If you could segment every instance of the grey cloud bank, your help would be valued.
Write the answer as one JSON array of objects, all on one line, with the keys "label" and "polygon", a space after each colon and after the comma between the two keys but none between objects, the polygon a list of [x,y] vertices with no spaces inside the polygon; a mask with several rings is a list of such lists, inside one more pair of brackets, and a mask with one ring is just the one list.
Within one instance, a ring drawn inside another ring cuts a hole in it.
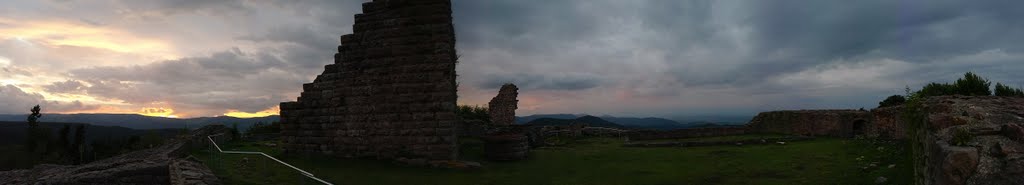
[{"label": "grey cloud bank", "polygon": [[[521,0],[452,0],[460,60],[458,68],[461,104],[485,104],[503,83],[517,83],[521,89],[521,115],[540,113],[569,113],[610,114],[620,116],[667,116],[706,114],[749,114],[772,109],[872,108],[884,97],[933,81],[948,82],[970,70],[997,81],[1013,85],[1023,83],[1024,22],[1016,20],[1024,16],[1024,2],[1010,1],[692,1],[638,1],[592,0],[541,1]],[[174,58],[156,58],[137,53],[119,52],[81,46],[42,47],[42,54],[32,55],[13,38],[0,37],[0,56],[12,59],[8,67],[29,75],[0,74],[2,78],[22,80],[16,92],[5,85],[7,97],[18,93],[18,104],[47,101],[19,89],[31,89],[56,94],[81,94],[138,105],[163,101],[197,115],[219,114],[226,110],[257,111],[274,107],[278,102],[295,99],[303,84],[312,80],[331,59],[340,35],[351,32],[352,15],[358,13],[361,1],[284,1],[260,0],[250,1],[130,1],[89,2],[9,1],[0,3],[1,18],[32,20],[67,20],[166,41],[178,56]],[[84,64],[59,55],[89,56],[97,62]],[[31,7],[56,12],[47,14],[10,7]],[[26,75],[48,79],[41,82],[27,82]],[[4,113],[22,113],[22,109],[0,110]],[[0,21],[0,27],[19,27],[11,24]]]}]

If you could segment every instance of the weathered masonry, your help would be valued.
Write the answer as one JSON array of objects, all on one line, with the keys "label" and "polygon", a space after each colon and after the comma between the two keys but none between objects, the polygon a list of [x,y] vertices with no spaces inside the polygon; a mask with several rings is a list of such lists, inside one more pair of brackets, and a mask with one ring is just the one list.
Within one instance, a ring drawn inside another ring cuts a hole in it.
[{"label": "weathered masonry", "polygon": [[964,184],[1011,184],[1018,185],[1024,183],[1024,156],[1024,98],[1015,97],[977,96],[940,96],[927,98],[917,110],[922,114],[919,121],[911,124],[918,125],[906,128],[912,133],[910,136],[916,151],[914,155],[915,178],[916,184],[949,184],[953,185]]},{"label": "weathered masonry", "polygon": [[892,139],[906,139],[906,132],[901,122],[900,112],[904,108],[901,106],[877,108],[870,111],[854,110],[797,110],[762,112],[757,115],[747,126],[749,133],[775,133],[814,136],[849,137],[860,136],[871,138]]},{"label": "weathered masonry", "polygon": [[513,84],[504,84],[500,89],[498,95],[497,95],[489,101],[488,106],[489,115],[493,124],[505,126],[510,125],[514,122],[515,116],[515,111],[518,107],[517,106],[518,100],[516,99],[518,95],[518,88]]},{"label": "weathered masonry", "polygon": [[850,137],[863,134],[868,126],[868,122],[871,118],[870,112],[854,110],[797,110],[793,111],[783,111],[761,112],[748,123],[749,132],[754,133],[775,133],[817,136]]},{"label": "weathered masonry", "polygon": [[311,83],[303,84],[303,91],[297,101],[280,103],[283,147],[286,153],[316,153],[348,157],[371,157],[385,159],[400,157],[412,157],[439,160],[453,159],[457,157],[456,138],[454,130],[456,119],[455,111],[456,105],[455,41],[450,0],[376,0],[362,4],[363,13],[355,15],[354,33],[342,36],[335,62],[326,66],[324,71]]}]

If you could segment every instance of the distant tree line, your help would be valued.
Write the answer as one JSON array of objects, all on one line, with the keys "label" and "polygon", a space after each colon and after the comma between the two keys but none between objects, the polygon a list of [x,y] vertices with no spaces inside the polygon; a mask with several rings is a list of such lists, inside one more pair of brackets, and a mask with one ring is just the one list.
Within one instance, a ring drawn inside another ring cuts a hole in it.
[{"label": "distant tree line", "polygon": [[30,168],[37,164],[51,164],[76,165],[107,158],[136,150],[155,147],[160,145],[164,142],[164,138],[152,130],[144,136],[135,135],[121,138],[108,137],[94,139],[86,145],[87,126],[84,124],[73,126],[66,124],[57,131],[57,135],[53,136],[51,128],[40,126],[38,119],[42,117],[41,109],[37,104],[31,111],[27,118],[28,127],[26,131],[25,143],[13,148],[7,147],[0,147],[4,155],[0,155],[0,170],[6,170]]},{"label": "distant tree line", "polygon": [[461,120],[480,120],[484,121],[488,123],[491,121],[489,113],[488,108],[484,106],[468,105],[458,105],[456,112],[457,117]]},{"label": "distant tree line", "polygon": [[[1018,88],[1014,88],[1000,83],[996,83],[994,93],[991,88],[991,81],[972,72],[966,72],[962,78],[958,79],[951,84],[945,83],[937,83],[933,82],[926,85],[920,90],[913,93],[923,97],[953,95],[976,96],[1019,96],[1024,97],[1024,91]],[[893,95],[878,103],[880,108],[885,107],[900,105],[906,102],[906,97],[902,95]],[[911,94],[909,86],[906,93]]]},{"label": "distant tree line", "polygon": [[246,132],[246,134],[258,134],[279,133],[280,133],[281,130],[279,121],[275,121],[270,123],[258,122],[251,126]]}]

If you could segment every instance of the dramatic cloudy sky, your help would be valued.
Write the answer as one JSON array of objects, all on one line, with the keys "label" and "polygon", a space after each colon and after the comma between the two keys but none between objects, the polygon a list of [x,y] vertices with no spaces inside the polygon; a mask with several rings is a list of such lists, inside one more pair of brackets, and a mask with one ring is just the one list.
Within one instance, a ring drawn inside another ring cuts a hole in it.
[{"label": "dramatic cloudy sky", "polygon": [[[453,0],[453,11],[461,62],[458,67],[460,104],[485,104],[501,84],[511,82],[520,86],[520,115],[540,113],[583,113],[628,116],[751,115],[759,111],[781,109],[872,108],[887,95],[902,93],[905,86],[916,87],[931,81],[948,82],[971,70],[991,79],[1016,86],[1024,82],[1024,2],[1007,0],[981,1],[944,0],[932,1],[695,1],[673,0]],[[189,117],[222,115],[249,116],[276,114],[278,102],[295,100],[303,84],[312,80],[331,59],[341,34],[351,33],[352,15],[360,12],[360,0],[0,0],[0,114],[25,113],[32,105],[41,104],[46,112],[73,113],[139,113],[148,115]]]}]

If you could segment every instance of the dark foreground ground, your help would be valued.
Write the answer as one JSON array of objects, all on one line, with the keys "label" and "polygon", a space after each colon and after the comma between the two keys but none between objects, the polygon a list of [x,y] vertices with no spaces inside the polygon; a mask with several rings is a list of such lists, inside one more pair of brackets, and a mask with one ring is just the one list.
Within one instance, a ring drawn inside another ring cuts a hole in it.
[{"label": "dark foreground ground", "polygon": [[[335,184],[508,184],[512,185],[533,184],[781,184],[874,184],[878,177],[886,177],[886,184],[910,184],[912,175],[909,157],[903,144],[883,141],[821,138],[810,141],[793,142],[782,145],[765,145],[653,148],[622,147],[623,141],[618,138],[586,138],[570,142],[566,147],[543,148],[532,151],[530,159],[516,162],[488,162],[481,159],[482,147],[480,142],[475,140],[463,140],[461,159],[482,162],[485,168],[477,170],[451,170],[406,166],[384,161],[357,159],[338,159],[327,157],[298,157],[280,156],[280,150],[274,147],[267,147],[261,142],[242,142],[226,144],[229,149],[266,152]],[[318,184],[281,165],[277,164],[258,156],[216,154],[201,150],[192,153],[202,160],[227,184]],[[714,141],[732,138],[709,138]]]}]

